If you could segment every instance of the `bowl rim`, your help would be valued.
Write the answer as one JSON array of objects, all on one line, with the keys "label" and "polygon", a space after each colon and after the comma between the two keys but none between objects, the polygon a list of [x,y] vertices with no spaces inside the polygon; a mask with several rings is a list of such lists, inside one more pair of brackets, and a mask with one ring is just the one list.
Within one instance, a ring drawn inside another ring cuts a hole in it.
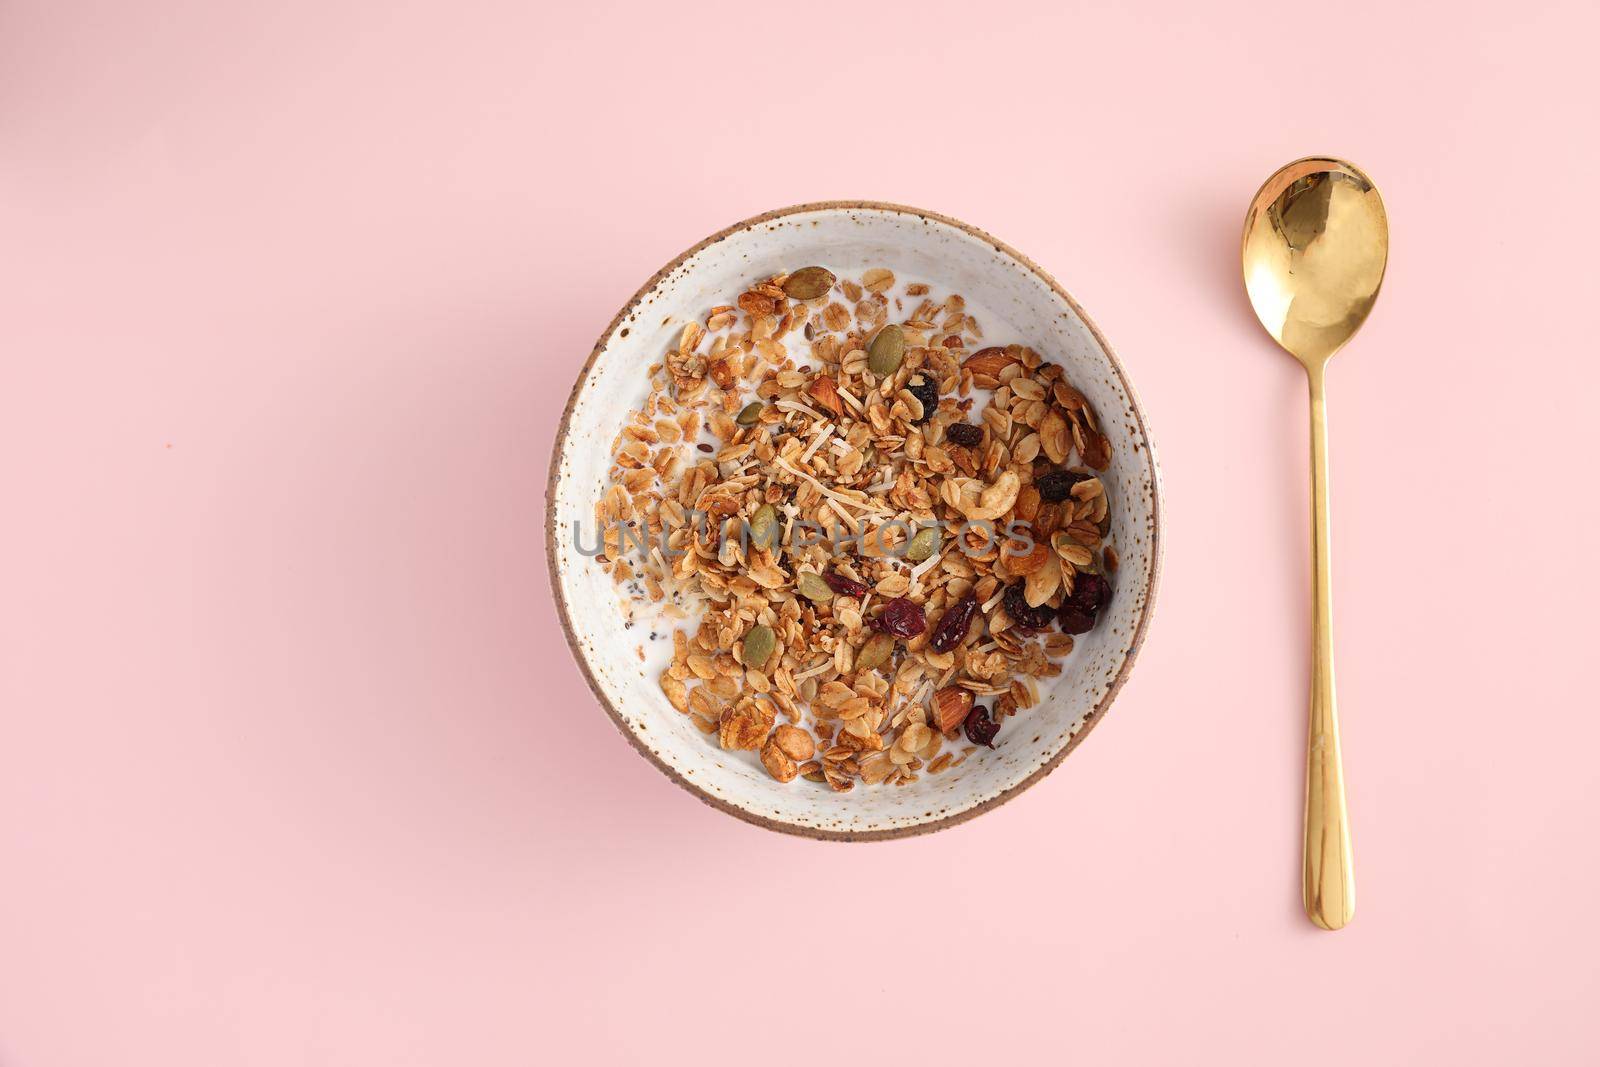
[{"label": "bowl rim", "polygon": [[[948,215],[895,203],[867,200],[839,200],[802,203],[764,212],[728,226],[699,241],[655,272],[623,306],[600,336],[578,374],[562,414],[554,440],[545,497],[546,556],[553,597],[567,645],[597,701],[633,748],[667,777],[709,806],[764,829],[820,840],[853,841],[892,840],[928,834],[968,821],[1010,800],[1050,774],[1081,743],[1104,716],[1128,678],[1148,631],[1159,587],[1163,561],[1162,522],[1162,482],[1159,461],[1139,398],[1115,351],[1084,309],[1051,274],[1018,250],[978,228]],[[755,812],[707,792],[651,750],[627,724],[595,678],[572,625],[560,576],[556,522],[556,497],[561,478],[561,463],[574,409],[595,362],[627,315],[676,269],[704,249],[735,234],[784,217],[803,213],[870,211],[903,214],[953,227],[979,240],[1031,271],[1071,308],[1099,345],[1124,391],[1147,452],[1151,473],[1150,559],[1145,597],[1120,667],[1102,698],[1087,714],[1061,750],[1019,782],[987,800],[936,819],[893,828],[866,830],[836,830],[793,823]]]}]

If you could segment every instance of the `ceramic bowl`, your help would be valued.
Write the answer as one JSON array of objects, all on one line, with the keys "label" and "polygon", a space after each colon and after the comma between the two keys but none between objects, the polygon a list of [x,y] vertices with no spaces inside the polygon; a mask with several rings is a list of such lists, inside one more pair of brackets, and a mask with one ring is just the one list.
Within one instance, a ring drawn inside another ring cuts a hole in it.
[{"label": "ceramic bowl", "polygon": [[[1020,253],[967,224],[929,212],[883,203],[837,202],[802,205],[771,212],[727,228],[682,253],[647,282],[607,327],[578,376],[557,434],[547,494],[547,550],[555,601],[574,656],[601,706],[636,749],[666,775],[716,808],[767,828],[821,838],[855,840],[897,837],[941,829],[995,807],[1048,774],[1104,716],[1127,676],[1147,629],[1161,565],[1160,479],[1145,420],[1124,369],[1086,314],[1057,282]],[[1110,537],[1120,552],[1114,598],[1093,632],[1079,636],[1060,676],[1045,683],[1041,702],[1006,721],[993,751],[981,751],[958,766],[901,787],[858,786],[845,794],[802,779],[784,785],[769,776],[749,752],[726,752],[671,707],[637,650],[644,635],[624,633],[612,580],[574,543],[574,524],[592,528],[595,502],[606,484],[612,446],[629,412],[648,394],[645,370],[672,346],[683,324],[759,279],[815,261],[851,277],[874,265],[930,280],[1001,316],[1023,341],[1063,365],[1068,379],[1090,398],[1111,445],[1112,464],[1102,475],[1111,495]]]}]

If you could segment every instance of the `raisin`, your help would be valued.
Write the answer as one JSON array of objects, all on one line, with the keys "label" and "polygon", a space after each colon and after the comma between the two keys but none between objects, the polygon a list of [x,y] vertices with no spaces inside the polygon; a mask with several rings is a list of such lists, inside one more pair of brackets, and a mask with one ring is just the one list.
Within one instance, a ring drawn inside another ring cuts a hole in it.
[{"label": "raisin", "polygon": [[967,423],[957,423],[949,426],[946,431],[946,437],[955,444],[970,448],[980,444],[983,432],[981,428]]},{"label": "raisin", "polygon": [[1068,497],[1074,485],[1087,479],[1087,475],[1065,470],[1053,470],[1036,479],[1035,484],[1043,500],[1051,502],[1060,502]]},{"label": "raisin", "polygon": [[922,633],[926,626],[925,615],[921,606],[905,598],[897,598],[886,601],[881,612],[873,621],[873,626],[880,631],[904,638],[913,637]]},{"label": "raisin", "polygon": [[1007,589],[1003,599],[1003,604],[1008,615],[1017,626],[1027,630],[1038,631],[1047,629],[1056,611],[1046,604],[1035,607],[1028,605],[1025,595],[1025,582],[1016,582]]},{"label": "raisin", "polygon": [[959,646],[965,638],[978,605],[974,593],[969,593],[945,610],[930,640],[930,647],[937,653],[949,652]]},{"label": "raisin", "polygon": [[993,741],[1000,729],[1000,724],[990,718],[988,709],[977,704],[967,716],[964,722],[964,730],[967,737],[973,744],[993,748]]},{"label": "raisin", "polygon": [[926,422],[937,409],[939,401],[939,389],[937,384],[930,376],[920,374],[917,381],[907,386],[908,390],[916,397],[923,407],[923,416],[913,421],[918,424]]},{"label": "raisin", "polygon": [[863,583],[849,578],[830,568],[823,576],[825,583],[838,595],[853,597],[859,599],[866,596],[869,591],[869,587]]}]

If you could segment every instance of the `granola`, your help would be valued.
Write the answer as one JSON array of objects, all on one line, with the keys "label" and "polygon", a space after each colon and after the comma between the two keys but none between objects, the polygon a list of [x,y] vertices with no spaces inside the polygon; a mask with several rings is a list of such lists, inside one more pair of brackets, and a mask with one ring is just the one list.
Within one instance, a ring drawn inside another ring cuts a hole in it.
[{"label": "granola", "polygon": [[958,765],[980,746],[992,747],[1004,720],[1038,701],[1038,681],[1059,675],[1076,635],[1091,629],[1109,598],[1118,556],[1107,541],[1109,500],[1097,473],[1109,464],[1109,446],[1090,404],[1055,365],[1024,345],[989,346],[963,298],[873,267],[852,281],[820,265],[764,279],[683,327],[661,362],[649,367],[650,392],[614,442],[611,482],[597,504],[598,564],[610,573],[631,605],[655,604],[671,624],[672,658],[658,680],[669,704],[725,749],[748,751],[780,783],[802,778],[843,792],[861,783],[903,785]]}]

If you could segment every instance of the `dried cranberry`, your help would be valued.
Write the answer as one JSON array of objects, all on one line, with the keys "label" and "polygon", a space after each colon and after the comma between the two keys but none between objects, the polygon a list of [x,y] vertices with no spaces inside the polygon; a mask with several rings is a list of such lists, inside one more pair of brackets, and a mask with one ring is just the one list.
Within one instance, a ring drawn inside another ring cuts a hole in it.
[{"label": "dried cranberry", "polygon": [[1074,485],[1087,479],[1087,475],[1065,470],[1053,470],[1035,479],[1035,485],[1044,501],[1058,502],[1068,498]]},{"label": "dried cranberry", "polygon": [[1111,594],[1110,586],[1103,576],[1094,573],[1082,572],[1075,575],[1073,591],[1068,600],[1075,609],[1092,614],[1096,613],[1109,602]]},{"label": "dried cranberry", "polygon": [[1016,582],[1007,589],[1003,599],[1003,604],[1008,615],[1016,625],[1024,629],[1037,631],[1047,629],[1056,611],[1046,603],[1035,607],[1028,605],[1025,594],[1025,582]]},{"label": "dried cranberry", "polygon": [[913,421],[919,424],[927,421],[937,409],[939,401],[939,389],[937,384],[931,377],[925,375],[919,375],[917,381],[907,386],[908,390],[916,397],[921,404],[923,409],[922,417]]},{"label": "dried cranberry", "polygon": [[921,634],[926,626],[925,614],[921,606],[905,598],[897,598],[886,601],[881,612],[873,621],[873,625],[876,629],[896,636],[908,638]]},{"label": "dried cranberry", "polygon": [[858,598],[866,596],[869,591],[869,587],[863,583],[846,577],[835,570],[830,569],[822,575],[826,583],[836,594]]},{"label": "dried cranberry", "polygon": [[1070,601],[1062,604],[1059,610],[1058,617],[1061,629],[1066,634],[1081,634],[1089,632],[1094,626],[1096,622],[1096,617],[1094,613],[1084,611],[1076,607]]},{"label": "dried cranberry", "polygon": [[1098,611],[1110,601],[1111,587],[1104,577],[1096,573],[1082,572],[1075,575],[1072,593],[1062,603],[1057,617],[1062,631],[1069,634],[1080,634],[1088,632],[1096,625]]},{"label": "dried cranberry", "polygon": [[981,428],[967,423],[956,423],[949,426],[946,430],[946,437],[955,444],[970,448],[980,444],[983,432]]},{"label": "dried cranberry", "polygon": [[973,708],[964,721],[964,730],[967,737],[973,744],[993,748],[993,741],[1000,729],[1000,724],[990,718],[988,710],[980,704]]},{"label": "dried cranberry", "polygon": [[949,607],[941,617],[930,640],[930,647],[937,653],[949,652],[959,646],[965,638],[978,606],[974,592],[968,594]]}]

